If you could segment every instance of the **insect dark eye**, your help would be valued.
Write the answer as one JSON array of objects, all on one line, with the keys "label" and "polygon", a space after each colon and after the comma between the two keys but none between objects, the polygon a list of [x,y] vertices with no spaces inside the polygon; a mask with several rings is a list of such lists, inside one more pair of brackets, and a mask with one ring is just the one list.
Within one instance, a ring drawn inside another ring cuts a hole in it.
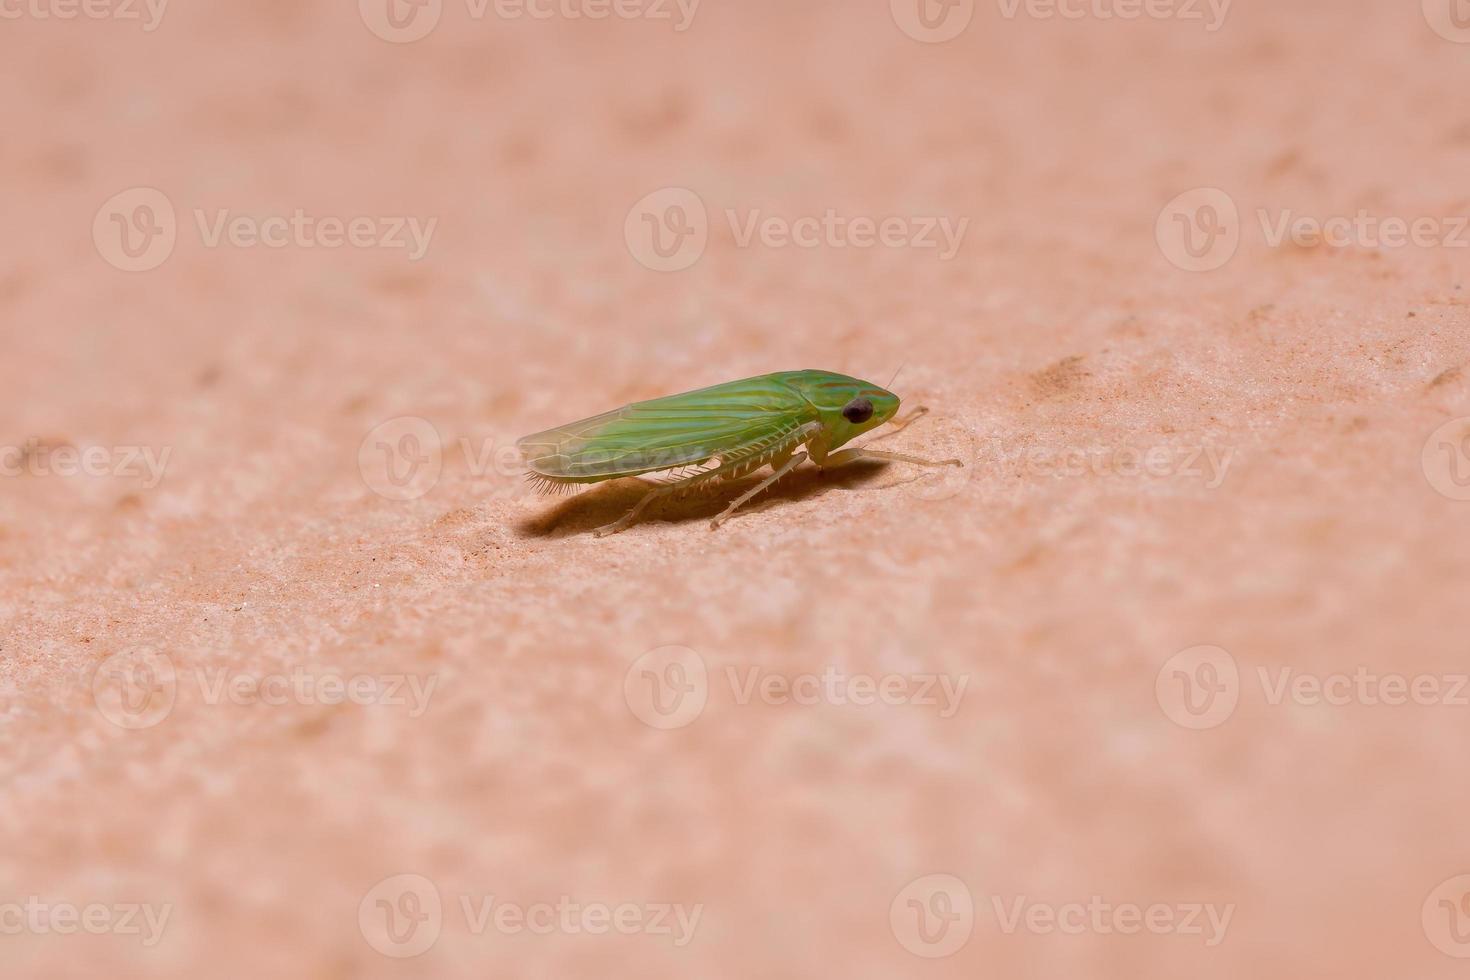
[{"label": "insect dark eye", "polygon": [[842,410],[843,417],[852,424],[861,424],[869,420],[873,414],[874,409],[870,400],[864,397],[858,397],[849,402]]}]

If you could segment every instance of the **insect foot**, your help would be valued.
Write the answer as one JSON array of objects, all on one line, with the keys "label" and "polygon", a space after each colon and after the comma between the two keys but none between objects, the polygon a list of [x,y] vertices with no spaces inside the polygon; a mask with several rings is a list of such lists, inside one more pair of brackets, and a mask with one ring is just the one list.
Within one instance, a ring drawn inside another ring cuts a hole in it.
[{"label": "insect foot", "polygon": [[632,523],[627,518],[593,529],[592,533],[595,538],[600,538],[605,537],[619,533]]}]

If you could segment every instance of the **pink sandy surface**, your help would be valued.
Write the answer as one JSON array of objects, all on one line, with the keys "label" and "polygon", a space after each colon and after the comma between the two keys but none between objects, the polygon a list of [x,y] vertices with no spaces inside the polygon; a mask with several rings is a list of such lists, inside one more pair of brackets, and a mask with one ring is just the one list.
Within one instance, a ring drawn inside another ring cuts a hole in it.
[{"label": "pink sandy surface", "polygon": [[[886,0],[705,0],[684,31],[673,18],[515,19],[446,0],[428,37],[402,44],[372,33],[373,2],[173,3],[158,22],[39,17],[62,0],[34,0],[0,23],[1,329],[0,442],[21,473],[0,480],[0,972],[6,977],[1463,977],[1470,849],[1466,649],[1468,430],[1439,427],[1470,414],[1470,251],[1452,246],[1270,241],[1280,215],[1452,219],[1470,212],[1469,46],[1435,31],[1416,1],[1238,0],[1218,30],[1184,19],[1047,19],[989,1],[945,44],[908,37]],[[894,465],[795,476],[712,535],[719,498],[672,505],[616,538],[590,536],[637,499],[636,485],[612,484],[564,501],[529,496],[501,453],[520,435],[639,399],[768,371],[814,366],[884,382],[903,364],[896,388],[934,415],[884,445],[969,464],[943,475]],[[960,251],[742,241],[725,215],[968,219]],[[219,212],[254,218],[435,219],[429,250],[210,243]],[[667,187],[689,190],[707,214],[708,247],[688,268],[663,273],[639,263],[637,202]],[[1207,272],[1179,269],[1166,204],[1191,188],[1217,188],[1238,211],[1239,251]],[[173,251],[147,271],[124,271],[108,201],[131,188],[154,188],[172,210]],[[427,696],[257,698],[217,684],[330,675],[418,685]],[[536,931],[476,915],[489,902],[632,911],[627,935],[574,918]],[[798,703],[760,690],[823,675],[897,684],[898,703],[858,704],[825,688]],[[641,690],[677,672],[701,702],[660,728]],[[96,936],[14,917],[34,905],[106,909]],[[382,469],[400,446],[429,463],[401,494]],[[924,676],[965,686],[952,713],[917,696]],[[105,473],[63,474],[66,448],[100,447]],[[1392,677],[1442,686],[1395,706],[1377,697]],[[169,917],[155,937],[119,921],[126,904]],[[130,446],[169,456],[160,481],[125,463]],[[699,917],[687,934],[652,921],[660,903]],[[1281,681],[1337,684],[1335,704]]]}]

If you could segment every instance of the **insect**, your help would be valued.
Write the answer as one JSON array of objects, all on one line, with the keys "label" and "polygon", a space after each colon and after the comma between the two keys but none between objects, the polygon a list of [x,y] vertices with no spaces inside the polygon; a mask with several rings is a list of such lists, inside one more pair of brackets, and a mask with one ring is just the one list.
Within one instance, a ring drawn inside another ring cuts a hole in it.
[{"label": "insect", "polygon": [[[521,438],[516,444],[529,468],[528,478],[541,492],[568,493],[580,486],[623,477],[644,477],[658,483],[624,517],[593,532],[599,537],[625,530],[651,503],[746,475],[769,463],[772,472],[766,479],[737,498],[710,522],[716,530],[733,512],[809,459],[820,468],[838,467],[861,459],[889,460],[925,466],[963,466],[958,459],[932,461],[905,454],[862,448],[838,449],[855,437],[895,418],[901,400],[888,390],[855,378],[824,371],[804,370],[769,374],[641,402]],[[920,407],[895,424],[903,428],[928,412]]]}]

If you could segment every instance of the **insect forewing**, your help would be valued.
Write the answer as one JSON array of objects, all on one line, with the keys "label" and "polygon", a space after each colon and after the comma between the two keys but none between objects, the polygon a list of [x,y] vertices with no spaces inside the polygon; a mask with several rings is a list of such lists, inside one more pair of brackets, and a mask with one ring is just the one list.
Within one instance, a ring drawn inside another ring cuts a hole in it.
[{"label": "insect forewing", "polygon": [[657,399],[634,403],[617,410],[524,437],[516,442],[533,473],[556,481],[591,482],[701,463],[716,456],[738,453],[744,448],[770,440],[818,417],[809,402],[776,375],[765,375]]}]

